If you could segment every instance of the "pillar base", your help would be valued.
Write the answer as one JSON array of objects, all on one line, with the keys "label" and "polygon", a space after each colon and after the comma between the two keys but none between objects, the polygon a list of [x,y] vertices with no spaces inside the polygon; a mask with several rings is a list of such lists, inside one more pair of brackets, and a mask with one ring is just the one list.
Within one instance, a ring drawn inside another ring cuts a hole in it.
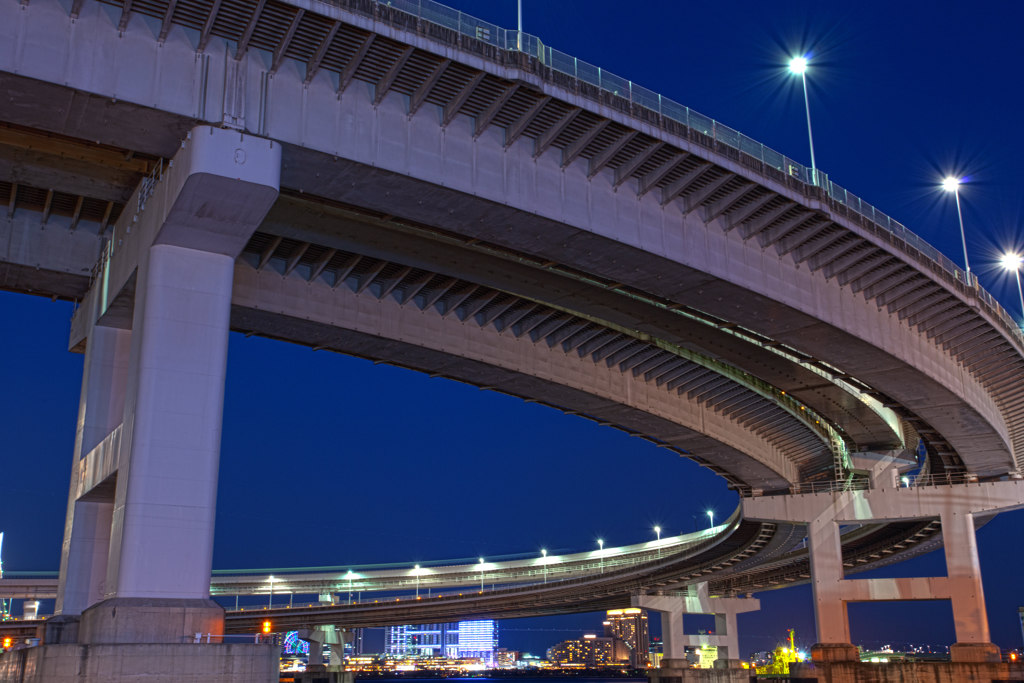
[{"label": "pillar base", "polygon": [[73,644],[78,642],[79,632],[81,617],[78,615],[55,615],[45,620],[43,624],[43,629],[42,642],[48,644]]},{"label": "pillar base", "polygon": [[1001,649],[996,645],[992,643],[955,643],[949,647],[951,661],[956,662],[1000,662],[1002,659]]},{"label": "pillar base", "polygon": [[15,683],[159,683],[277,683],[279,679],[279,644],[249,642],[225,644],[171,644],[47,645],[0,653],[0,681]]},{"label": "pillar base", "polygon": [[855,645],[848,643],[816,643],[811,648],[811,661],[816,663],[823,662],[860,661],[860,651]]},{"label": "pillar base", "polygon": [[719,659],[714,662],[713,667],[715,669],[743,669],[743,664],[741,660],[735,659]]},{"label": "pillar base", "polygon": [[224,609],[210,599],[179,599],[113,598],[96,604],[82,612],[78,643],[90,645],[96,644],[163,643],[177,644],[194,642],[196,633],[220,635],[224,633]]}]

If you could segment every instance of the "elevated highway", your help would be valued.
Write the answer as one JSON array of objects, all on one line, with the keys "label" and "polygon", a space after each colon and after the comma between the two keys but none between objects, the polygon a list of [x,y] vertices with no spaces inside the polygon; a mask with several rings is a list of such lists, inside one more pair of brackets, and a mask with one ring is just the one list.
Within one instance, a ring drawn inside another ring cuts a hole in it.
[{"label": "elevated highway", "polygon": [[[60,610],[74,616],[105,600],[207,598],[227,328],[372,359],[540,402],[640,436],[714,470],[751,501],[820,490],[833,507],[811,501],[800,510],[811,539],[827,539],[830,583],[842,584],[842,573],[936,546],[940,523],[964,543],[992,510],[950,488],[951,505],[912,514],[858,509],[857,530],[840,537],[837,522],[869,487],[898,509],[894,462],[923,447],[922,476],[1013,491],[1024,463],[1024,336],[1003,309],[972,279],[912,232],[829,179],[717,122],[539,43],[428,2],[252,0],[2,0],[0,15],[0,85],[18,103],[0,113],[0,194],[9,198],[0,241],[0,287],[78,301],[69,347],[86,353],[86,370],[59,594]],[[546,587],[512,588],[464,599],[470,614],[531,613],[624,604],[628,594],[710,580],[712,591],[730,595],[809,578],[825,561],[796,548],[803,535],[765,504],[758,522],[735,517],[711,545],[596,576],[581,573]],[[397,607],[331,606],[366,624],[399,617]],[[981,596],[974,551],[957,580]],[[976,613],[963,630],[971,642],[987,642]],[[845,594],[838,587],[828,603],[845,619]],[[424,613],[440,619],[451,604],[438,599]],[[231,615],[229,623],[248,628],[249,615]],[[184,522],[161,505],[191,514]],[[469,584],[473,570],[452,570]]]}]

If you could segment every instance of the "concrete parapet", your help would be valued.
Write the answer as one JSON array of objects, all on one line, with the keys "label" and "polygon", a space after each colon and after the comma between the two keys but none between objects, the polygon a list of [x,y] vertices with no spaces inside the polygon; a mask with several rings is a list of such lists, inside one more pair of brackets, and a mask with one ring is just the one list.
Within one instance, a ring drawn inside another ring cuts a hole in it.
[{"label": "concrete parapet", "polygon": [[[652,670],[649,675],[649,683],[750,683],[753,673],[750,669],[742,669],[737,660],[735,666],[731,665],[734,660],[721,660],[715,663],[715,668],[707,669],[694,669],[688,660],[663,659],[660,668]],[[720,661],[724,666],[719,666]]]},{"label": "concrete parapet", "polygon": [[195,634],[222,634],[224,630],[224,610],[211,599],[187,599],[113,598],[96,604],[83,612],[80,625],[78,642],[85,644],[143,643],[148,644],[166,643],[177,644],[191,641]]},{"label": "concrete parapet", "polygon": [[1024,664],[1014,664],[995,662],[913,662],[865,663],[858,661],[834,661],[791,664],[790,669],[790,680],[813,681],[824,683],[989,683],[997,681],[1024,681]]},{"label": "concrete parapet", "polygon": [[811,661],[816,662],[834,662],[847,661],[860,662],[859,649],[855,645],[848,643],[819,643],[812,646],[811,651]]},{"label": "concrete parapet", "polygon": [[135,683],[142,681],[153,683],[278,683],[279,654],[278,645],[268,643],[200,644],[163,644],[77,645],[63,644],[9,651],[0,655],[0,683]]},{"label": "concrete parapet", "polygon": [[996,645],[992,643],[965,643],[959,642],[950,646],[950,657],[953,662],[975,663],[980,662],[999,663],[1002,659],[1002,654],[1000,648]]},{"label": "concrete parapet", "polygon": [[316,672],[308,670],[304,672],[286,673],[281,674],[281,681],[291,678],[294,683],[354,683],[354,672],[326,672],[322,671]]}]

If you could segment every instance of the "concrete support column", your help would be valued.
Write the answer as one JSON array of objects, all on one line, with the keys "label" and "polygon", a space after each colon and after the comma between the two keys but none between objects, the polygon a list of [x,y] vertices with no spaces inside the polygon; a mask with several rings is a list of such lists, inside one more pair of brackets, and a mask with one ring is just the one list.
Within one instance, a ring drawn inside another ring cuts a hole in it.
[{"label": "concrete support column", "polygon": [[737,620],[737,612],[730,610],[723,613],[715,613],[715,634],[719,636],[723,639],[724,645],[719,645],[718,654],[718,660],[737,660],[741,659],[739,652]]},{"label": "concrete support column", "polygon": [[663,645],[663,660],[681,660],[685,658],[685,640],[683,626],[682,610],[676,611],[661,611],[660,615]]},{"label": "concrete support column", "polygon": [[125,411],[125,438],[131,449],[128,461],[120,464],[107,583],[107,597],[208,599],[214,525],[214,518],[234,259],[229,256],[158,243],[149,249],[148,262],[141,265],[136,295],[132,357],[132,402]]},{"label": "concrete support column", "polygon": [[984,598],[980,564],[978,556],[973,513],[956,510],[940,515],[949,589],[955,627],[956,643],[950,647],[951,658],[955,661],[1000,661],[1001,655],[999,648],[990,642],[987,614]]},{"label": "concrete support column", "polygon": [[79,499],[81,482],[84,476],[85,456],[105,439],[121,422],[124,407],[126,378],[128,372],[131,331],[95,326],[87,341],[64,537],[62,548],[56,614],[67,616],[80,615],[82,611],[103,598],[107,568],[113,507],[112,488],[95,492],[86,499]]},{"label": "concrete support column", "polygon": [[812,587],[816,618],[817,640],[819,644],[850,644],[849,625],[846,604],[843,599],[841,584],[844,577],[840,537],[838,524],[832,519],[825,517],[814,520],[808,526],[808,548],[812,578]]}]

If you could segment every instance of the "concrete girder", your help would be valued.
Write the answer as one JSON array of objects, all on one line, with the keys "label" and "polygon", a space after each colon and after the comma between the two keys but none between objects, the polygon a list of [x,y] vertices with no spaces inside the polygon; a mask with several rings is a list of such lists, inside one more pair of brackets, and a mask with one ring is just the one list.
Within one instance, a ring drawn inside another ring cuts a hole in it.
[{"label": "concrete girder", "polygon": [[302,258],[308,250],[311,245],[309,242],[302,242],[297,246],[293,252],[288,258],[286,262],[285,268],[282,274],[286,277],[291,274],[298,265]]},{"label": "concrete girder", "polygon": [[828,230],[833,223],[815,216],[801,224],[784,236],[774,241],[775,252],[781,256],[785,256],[814,239],[828,233]]},{"label": "concrete girder", "polygon": [[684,152],[683,153],[672,155],[657,167],[639,179],[637,195],[641,197],[648,192],[653,189],[680,164],[686,160],[691,154]]},{"label": "concrete girder", "polygon": [[513,124],[506,128],[504,146],[507,149],[513,145],[525,132],[529,126],[552,100],[552,96],[540,96]]},{"label": "concrete girder", "polygon": [[794,215],[787,219],[766,225],[756,233],[758,243],[761,248],[767,248],[774,245],[787,234],[796,229],[801,225],[814,217],[814,212],[810,211],[797,211]]},{"label": "concrete girder", "polygon": [[568,110],[542,134],[536,138],[533,156],[535,159],[541,156],[567,127],[573,123],[583,110],[577,107],[573,107]]},{"label": "concrete girder", "polygon": [[590,160],[587,176],[588,180],[594,177],[623,149],[639,135],[639,131],[626,129],[618,138]]},{"label": "concrete girder", "polygon": [[737,224],[740,228],[741,237],[745,241],[757,235],[763,230],[778,220],[797,207],[797,203],[790,201],[786,201],[757,217],[752,217],[745,221],[738,221]]},{"label": "concrete girder", "polygon": [[493,322],[496,322],[503,315],[514,307],[522,303],[517,299],[512,297],[502,305],[497,307],[482,319],[478,321],[481,326],[485,327]]},{"label": "concrete girder", "polygon": [[[327,52],[341,28],[341,23],[336,20],[331,25],[312,58],[306,64],[306,74],[302,81],[303,85],[309,85],[312,81],[327,56]],[[373,43],[373,36],[366,40],[356,51],[356,56],[360,51],[365,55]],[[339,81],[338,92],[342,92],[348,84],[348,81]],[[348,77],[349,81],[355,72],[354,66]],[[213,0],[219,4],[221,0]]]},{"label": "concrete girder", "polygon": [[779,195],[769,191],[762,191],[761,195],[747,205],[731,212],[723,227],[726,232],[730,231],[753,216],[753,215],[773,201],[779,199]]},{"label": "concrete girder", "polygon": [[859,242],[856,248],[846,252],[840,257],[832,260],[825,264],[821,270],[827,280],[831,280],[867,258],[874,256],[877,252],[868,244],[864,242]]},{"label": "concrete girder", "polygon": [[386,95],[408,61],[415,52],[415,48],[411,46],[407,46],[398,56],[388,69],[374,86],[374,97],[373,101],[375,106],[380,104]]},{"label": "concrete girder", "polygon": [[874,250],[865,255],[861,260],[840,272],[836,273],[836,280],[842,286],[846,286],[859,279],[874,272],[878,269],[885,271],[898,265],[898,261],[888,253],[878,250]]},{"label": "concrete girder", "polygon": [[337,250],[332,248],[327,248],[314,264],[312,264],[308,281],[312,283],[318,278],[337,253]]},{"label": "concrete girder", "polygon": [[619,166],[615,170],[612,186],[617,188],[628,179],[632,177],[635,172],[655,155],[665,147],[665,143],[660,141],[654,141],[649,143]]},{"label": "concrete girder", "polygon": [[212,30],[218,16],[223,0],[213,0],[212,4],[208,12],[206,21],[200,32],[200,36],[196,46],[196,53],[203,53],[206,49],[212,34]]},{"label": "concrete girder", "polygon": [[[274,74],[278,70],[305,15],[305,8],[297,8],[291,22],[280,43],[274,51],[271,62],[269,73]],[[166,39],[166,32],[170,26],[170,21],[173,10],[177,0],[172,0],[168,6],[168,12],[165,18],[160,37],[158,38],[161,42]]]},{"label": "concrete girder", "polygon": [[698,161],[696,165],[661,191],[660,203],[663,207],[673,201],[691,188],[696,181],[704,175],[704,173],[712,169],[714,165],[708,162]]},{"label": "concrete girder", "polygon": [[684,202],[684,213],[691,213],[695,211],[718,190],[736,177],[732,172],[726,172],[718,178],[710,181],[704,186],[694,191],[692,194],[682,195]]},{"label": "concrete girder", "polygon": [[565,168],[571,164],[612,122],[608,119],[600,119],[587,130],[576,140],[563,149],[562,155],[561,168]]},{"label": "concrete girder", "polygon": [[898,297],[894,297],[886,304],[886,308],[889,313],[899,313],[899,311],[907,309],[925,298],[931,297],[941,292],[941,288],[936,287],[933,283],[926,282]]},{"label": "concrete girder", "polygon": [[[241,36],[238,41],[234,57],[236,60],[240,60],[245,54],[248,48],[249,42],[258,23],[266,2],[266,0],[257,0],[249,19]],[[125,0],[129,5],[131,0]]]},{"label": "concrete girder", "polygon": [[564,341],[562,346],[565,353],[569,353],[576,350],[581,357],[585,354],[584,348],[588,343],[606,333],[608,329],[595,325],[593,328],[574,337]]},{"label": "concrete girder", "polygon": [[[377,38],[377,33],[368,33],[345,66],[338,75],[338,88],[335,92],[340,95],[346,90],[359,69]],[[320,66],[341,26],[341,22],[336,22],[327,34],[306,70],[306,77],[305,84],[309,85]],[[479,78],[483,79],[483,74],[479,74]],[[448,110],[444,114],[448,116]]]},{"label": "concrete girder", "polygon": [[432,71],[412,93],[409,100],[408,115],[411,119],[430,95],[434,87],[453,62],[449,57],[439,60]]},{"label": "concrete girder", "polygon": [[814,239],[797,247],[792,250],[794,263],[803,263],[824,252],[835,245],[842,240],[848,238],[848,234],[843,231],[839,226],[835,226],[836,230],[824,231]]},{"label": "concrete girder", "polygon": [[383,298],[391,294],[397,287],[403,283],[408,276],[412,273],[413,269],[409,266],[405,266],[396,273],[388,278],[381,288],[378,298]]},{"label": "concrete girder", "polygon": [[[442,362],[447,369],[444,374],[477,384],[481,384],[516,395],[523,395],[524,388],[514,389],[513,386],[525,386],[523,351],[512,351],[511,355],[500,349],[529,348],[542,364],[537,366],[538,371],[546,367],[554,371],[561,365],[578,368],[574,373],[583,372],[581,378],[588,376],[616,378],[613,383],[627,382],[635,387],[624,393],[615,392],[617,397],[636,396],[638,400],[650,401],[655,396],[664,397],[659,399],[693,406],[702,412],[704,423],[715,435],[716,439],[734,440],[740,436],[711,426],[718,421],[735,424],[710,410],[698,409],[696,403],[682,400],[674,393],[647,383],[615,369],[609,374],[594,371],[594,363],[587,358],[583,358],[525,340],[521,332],[520,337],[504,337],[486,329],[452,320],[447,320],[438,315],[425,318],[418,312],[409,315],[404,308],[389,298],[381,300],[367,294],[357,295],[347,289],[335,290],[322,286],[309,290],[309,284],[292,279],[260,278],[256,270],[240,262],[236,269],[236,291],[239,296],[235,306],[252,311],[242,326],[251,329],[264,329],[269,335],[274,333],[266,326],[272,318],[266,318],[267,313],[260,313],[262,305],[252,308],[253,304],[274,292],[280,293],[281,301],[296,301],[288,291],[295,286],[304,288],[311,324],[322,325],[329,322],[332,338],[330,342],[315,342],[319,345],[372,357],[378,357],[397,342],[378,337],[365,348],[353,345],[364,334],[379,335],[390,329],[406,340],[402,344],[415,340],[417,344],[425,344],[424,350],[403,360],[404,365],[427,371],[431,370],[430,364],[413,358],[427,359],[430,353],[439,353],[441,348],[462,348],[471,355],[483,353],[478,360],[467,359],[461,366],[453,365],[449,352],[445,352],[448,359]],[[706,448],[689,444],[686,450],[696,452],[742,479],[750,478],[749,466],[734,460],[726,462]],[[611,408],[592,403],[592,398],[581,403],[580,413],[600,418]],[[750,433],[748,438],[755,439],[760,445],[754,450],[756,458],[764,459],[775,452],[774,447],[764,443],[761,438]],[[510,372],[516,373],[518,384],[507,385],[514,375],[507,375],[507,380],[498,378]],[[343,320],[345,325],[355,325],[355,331],[349,332],[333,326],[342,324]],[[545,401],[567,408],[564,398]],[[629,349],[628,354],[644,352],[644,345]],[[554,392],[569,397],[569,387]],[[374,311],[387,312],[386,318],[376,317]],[[625,359],[611,356],[612,366]],[[785,469],[792,466],[779,459],[778,464]],[[673,413],[677,419],[685,415],[676,409]],[[768,487],[779,488],[781,483],[777,481]],[[613,417],[610,421],[621,425],[621,420]],[[558,322],[565,324],[569,319],[559,317]],[[290,318],[296,313],[291,309],[286,315]],[[537,316],[542,319],[531,324],[540,324],[546,316]],[[499,367],[504,367],[500,375],[495,375]],[[606,383],[602,380],[595,387],[602,386]],[[486,334],[477,341],[469,340]],[[486,369],[496,363],[493,370]],[[456,342],[460,337],[467,341]],[[275,305],[268,310],[277,310]],[[434,347],[439,351],[428,351]],[[551,314],[561,316],[557,311]],[[530,346],[522,347],[523,342]],[[754,479],[766,479],[762,476]]]},{"label": "concrete girder", "polygon": [[864,296],[867,300],[871,298],[866,291],[871,286],[882,282],[887,278],[908,268],[905,263],[898,260],[887,264],[883,267],[866,274],[850,282],[851,291],[856,292],[865,292]]},{"label": "concrete girder", "polygon": [[808,266],[811,271],[816,273],[836,262],[840,259],[847,258],[853,253],[860,251],[863,245],[862,240],[852,235],[847,235],[846,239],[839,241],[819,254],[808,259]]},{"label": "concrete girder", "polygon": [[[442,127],[447,127],[455,118],[463,106],[469,99],[486,76],[486,72],[479,72],[471,77],[463,86],[457,95],[449,102],[444,107],[442,113]],[[514,142],[514,139],[506,141],[507,146]]]},{"label": "concrete girder", "polygon": [[487,306],[503,295],[503,292],[496,290],[478,297],[471,305],[467,306],[463,314],[462,320],[467,320],[473,318]]},{"label": "concrete girder", "polygon": [[706,224],[716,220],[723,215],[733,210],[736,205],[750,194],[756,191],[758,187],[756,183],[750,182],[744,182],[726,195],[715,201],[715,203],[705,208],[703,215],[703,219]]},{"label": "concrete girder", "polygon": [[500,333],[504,334],[505,331],[512,329],[514,336],[519,336],[515,331],[518,325],[530,315],[542,307],[531,302],[528,302],[518,310],[514,309],[510,310],[511,316],[509,320],[505,320],[498,318],[495,322],[496,327]]},{"label": "concrete girder", "polygon": [[382,260],[377,262],[366,272],[358,275],[358,283],[355,289],[356,294],[361,293],[366,290],[383,271],[387,267],[388,262]]},{"label": "concrete girder", "polygon": [[516,83],[511,83],[504,88],[497,98],[492,101],[485,110],[475,117],[473,136],[477,138],[485,131],[505,105],[520,88],[522,84]]},{"label": "concrete girder", "polygon": [[930,301],[929,304],[921,306],[917,311],[909,315],[904,318],[909,326],[922,330],[933,317],[941,316],[943,321],[967,306],[947,294]]},{"label": "concrete girder", "polygon": [[[971,315],[969,311],[964,311],[948,320],[927,329],[925,333],[929,339],[934,338],[941,344],[946,345],[955,341],[966,335],[988,328],[983,321],[979,321]],[[952,333],[947,339],[941,338],[947,333]]]},{"label": "concrete girder", "polygon": [[910,270],[905,276],[895,275],[893,279],[895,282],[888,284],[884,289],[882,283],[864,290],[864,297],[873,301],[881,308],[890,302],[911,292],[922,285],[922,280],[919,274]]},{"label": "concrete girder", "polygon": [[357,254],[353,254],[343,263],[341,268],[336,271],[334,279],[332,283],[332,288],[338,288],[347,278],[358,265],[362,262],[365,257]]}]

